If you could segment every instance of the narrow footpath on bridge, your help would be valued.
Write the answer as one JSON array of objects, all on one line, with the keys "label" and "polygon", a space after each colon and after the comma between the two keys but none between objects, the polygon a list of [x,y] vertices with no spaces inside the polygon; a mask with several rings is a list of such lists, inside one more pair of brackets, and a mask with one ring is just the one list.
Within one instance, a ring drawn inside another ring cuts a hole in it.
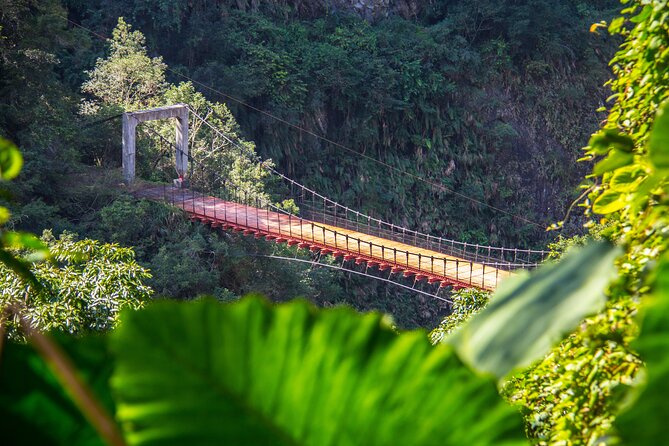
[{"label": "narrow footpath on bridge", "polygon": [[142,187],[135,192],[138,197],[169,203],[185,211],[192,220],[208,224],[215,228],[236,230],[248,235],[294,246],[355,262],[408,277],[455,288],[472,287],[493,291],[502,279],[513,275],[512,271],[487,263],[479,263],[353,230],[312,221],[293,215],[224,200],[197,192],[165,185]]},{"label": "narrow footpath on bridge", "polygon": [[[397,279],[413,279],[414,286],[426,282],[441,289],[450,286],[455,289],[473,287],[493,292],[502,280],[514,275],[515,270],[536,268],[545,258],[548,251],[488,246],[469,243],[423,233],[396,225],[357,211],[334,201],[284,175],[257,159],[251,160],[275,179],[282,200],[295,204],[292,214],[271,200],[277,200],[226,177],[220,166],[213,166],[191,155],[189,145],[189,118],[197,120],[225,143],[238,150],[241,157],[249,157],[241,146],[186,104],[174,105],[123,113],[123,178],[126,185],[133,185],[135,196],[168,203],[185,211],[193,221],[199,221],[212,227],[238,231],[261,238],[331,256],[388,274],[388,280],[402,286]],[[141,123],[161,119],[175,119],[175,144],[166,141],[174,150],[174,167],[178,176],[173,185],[135,184],[136,129]],[[516,217],[537,226],[541,226],[522,217]],[[340,269],[355,272],[342,264]],[[190,184],[192,188],[182,188],[183,184]],[[214,191],[204,193],[194,189]]]}]

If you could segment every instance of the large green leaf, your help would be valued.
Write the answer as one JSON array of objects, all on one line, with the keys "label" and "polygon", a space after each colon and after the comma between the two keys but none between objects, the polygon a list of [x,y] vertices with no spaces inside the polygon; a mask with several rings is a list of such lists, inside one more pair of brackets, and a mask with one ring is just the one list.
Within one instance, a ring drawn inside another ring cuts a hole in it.
[{"label": "large green leaf", "polygon": [[592,244],[578,251],[569,253],[558,263],[543,266],[532,274],[511,279],[504,283],[493,296],[488,307],[471,319],[467,324],[444,340],[454,346],[462,359],[476,369],[491,373],[501,378],[516,368],[528,365],[545,354],[567,332],[571,330],[586,316],[600,309],[605,302],[604,289],[614,274],[614,259],[619,251],[609,244],[601,242]]},{"label": "large green leaf", "polygon": [[594,201],[593,206],[593,211],[596,213],[605,215],[623,209],[628,203],[626,199],[628,195],[614,190],[607,190]]},{"label": "large green leaf", "polygon": [[130,445],[198,444],[262,445],[449,445],[524,444],[520,415],[503,401],[489,378],[479,376],[462,364],[450,346],[431,347],[423,331],[409,332],[398,335],[383,325],[380,314],[360,315],[349,309],[318,310],[301,300],[273,307],[261,299],[251,297],[227,306],[209,300],[185,304],[163,302],[123,315],[121,324],[112,337],[112,348],[118,359],[111,385],[117,396],[118,414]]},{"label": "large green leaf", "polygon": [[593,173],[596,175],[600,175],[606,172],[610,172],[622,167],[630,165],[633,160],[633,156],[631,153],[613,149],[608,155],[608,156],[596,164],[593,169]]},{"label": "large green leaf", "polygon": [[634,191],[637,189],[640,182],[644,177],[644,171],[639,165],[634,165],[618,169],[612,176],[609,183],[609,186],[613,191],[621,193],[629,193]]},{"label": "large green leaf", "polygon": [[639,446],[664,444],[667,437],[667,420],[669,420],[669,401],[667,397],[669,391],[669,256],[665,256],[658,269],[654,296],[648,296],[644,306],[641,331],[639,336],[633,345],[646,363],[647,370],[645,387],[641,390],[635,403],[625,412],[617,417],[615,424],[625,444]]},{"label": "large green leaf", "polygon": [[0,179],[5,180],[9,180],[15,178],[20,171],[23,164],[23,159],[21,154],[17,147],[12,142],[0,137]]},{"label": "large green leaf", "polygon": [[649,142],[649,157],[654,166],[660,169],[669,169],[669,100],[662,105],[662,106],[658,112],[655,120]]},{"label": "large green leaf", "polygon": [[[0,428],[3,444],[20,445],[51,445],[100,446],[104,444],[76,407],[42,358],[29,346],[10,343],[4,346],[0,366]],[[59,343],[71,356],[79,368],[83,378],[93,389],[108,409],[112,409],[113,405],[108,389],[108,380],[111,374],[111,361],[102,338],[79,338],[59,337]]]},{"label": "large green leaf", "polygon": [[606,129],[594,134],[591,138],[588,144],[592,152],[598,155],[608,154],[610,150],[631,153],[634,146],[634,141],[628,136],[620,133],[616,130],[610,129]]}]

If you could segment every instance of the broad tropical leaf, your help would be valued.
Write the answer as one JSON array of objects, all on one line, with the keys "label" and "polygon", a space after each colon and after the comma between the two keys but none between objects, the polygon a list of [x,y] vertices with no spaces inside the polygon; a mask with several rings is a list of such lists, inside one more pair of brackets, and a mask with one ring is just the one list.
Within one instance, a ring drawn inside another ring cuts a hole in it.
[{"label": "broad tropical leaf", "polygon": [[251,297],[227,306],[209,300],[185,304],[161,302],[138,312],[126,312],[111,341],[118,363],[111,383],[118,403],[118,415],[131,445],[237,444],[308,445],[446,445],[525,444],[519,413],[500,398],[492,381],[471,372],[448,346],[431,347],[423,331],[398,334],[385,327],[379,314],[360,315],[349,309],[318,310],[301,300],[274,307],[260,299]]},{"label": "broad tropical leaf", "polygon": [[645,387],[643,387],[635,403],[625,412],[618,416],[615,423],[625,444],[639,446],[662,444],[667,435],[667,429],[666,422],[669,418],[669,401],[666,396],[669,392],[669,336],[669,257],[665,256],[658,270],[654,296],[650,296],[644,308],[640,335],[633,345],[646,363],[647,370]]},{"label": "broad tropical leaf", "polygon": [[593,169],[593,174],[600,175],[606,172],[610,172],[622,167],[630,165],[633,161],[633,154],[619,150],[613,149],[606,158],[596,164]]},{"label": "broad tropical leaf", "polygon": [[[0,428],[3,444],[20,445],[44,445],[103,446],[103,442],[76,407],[42,358],[30,346],[13,343],[8,343],[3,348],[0,366]],[[113,405],[108,389],[108,380],[111,374],[111,362],[102,337],[78,338],[59,336],[59,343],[73,358],[84,378],[112,414]]]},{"label": "broad tropical leaf", "polygon": [[628,203],[626,199],[627,195],[615,190],[607,190],[594,201],[592,209],[595,213],[606,215],[618,211],[624,208]]},{"label": "broad tropical leaf", "polygon": [[502,378],[515,369],[529,364],[543,355],[566,333],[572,329],[586,316],[600,309],[605,302],[604,289],[613,276],[615,257],[619,251],[606,243],[594,243],[582,249],[568,254],[558,263],[543,266],[532,274],[512,279],[504,283],[492,297],[489,305],[458,331],[446,338],[445,342],[453,345],[463,360],[474,368]]}]

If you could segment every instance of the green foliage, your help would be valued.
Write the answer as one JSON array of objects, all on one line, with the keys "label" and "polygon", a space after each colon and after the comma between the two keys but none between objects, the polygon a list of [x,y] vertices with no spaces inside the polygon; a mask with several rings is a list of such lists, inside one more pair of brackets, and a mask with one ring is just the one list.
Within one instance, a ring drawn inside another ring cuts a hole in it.
[{"label": "green foliage", "polygon": [[[22,283],[29,284],[38,289],[42,286],[36,279],[29,269],[29,261],[43,259],[49,254],[46,248],[34,235],[26,233],[6,230],[5,225],[12,215],[6,207],[0,205],[0,262],[7,270],[18,275],[18,280]],[[13,179],[18,175],[23,164],[23,158],[17,147],[9,141],[0,137],[0,193],[5,197],[10,196],[6,188],[6,181]],[[24,249],[28,250],[26,259],[17,258],[10,250]],[[0,321],[5,317],[1,314]],[[6,307],[2,305],[0,309]]]},{"label": "green foliage", "polygon": [[[514,409],[500,405],[493,383],[466,370],[449,347],[431,348],[421,331],[398,336],[382,325],[379,314],[360,316],[345,308],[320,312],[300,301],[273,308],[256,299],[246,299],[226,308],[204,300],[188,306],[164,303],[135,314],[129,313],[112,340],[112,347],[119,360],[112,381],[118,400],[118,415],[130,444],[236,443],[257,444],[393,444],[522,444]],[[468,400],[465,411],[460,404]]]},{"label": "green foliage", "polygon": [[597,311],[603,306],[605,299],[602,291],[612,278],[613,260],[618,252],[606,243],[596,243],[565,257],[560,263],[543,266],[528,278],[522,275],[503,282],[485,309],[471,319],[467,325],[443,340],[454,346],[462,359],[474,368],[490,373],[502,378],[518,367],[525,367],[544,355],[565,333],[573,329],[584,317]]},{"label": "green foliage", "polygon": [[157,106],[155,99],[160,96],[166,87],[165,78],[165,65],[160,57],[151,58],[147,55],[144,36],[138,31],[131,31],[131,27],[120,17],[117,26],[114,30],[111,41],[111,53],[109,58],[97,60],[95,68],[87,73],[90,79],[81,86],[83,91],[95,97],[104,104],[118,106],[127,111]]},{"label": "green foliage", "polygon": [[[632,344],[644,359],[647,372],[640,377],[643,384],[634,396],[636,401],[623,413],[616,419],[615,425],[621,437],[627,443],[641,446],[658,444],[658,440],[664,437],[666,430],[666,421],[669,416],[669,405],[665,397],[669,373],[667,354],[669,343],[669,257],[665,255],[657,268],[653,294],[646,297],[641,320],[641,330],[638,337]],[[643,429],[638,428],[643,425]]]},{"label": "green foliage", "polygon": [[669,166],[669,103],[665,103],[662,108],[658,111],[649,140],[649,159],[656,170],[666,170]]},{"label": "green foliage", "polygon": [[[640,291],[644,294],[645,308],[641,331],[633,345],[647,362],[647,372],[644,386],[637,390],[637,402],[615,422],[622,438],[640,445],[653,444],[664,432],[663,422],[669,412],[669,407],[663,398],[658,398],[666,386],[666,348],[669,338],[666,327],[668,314],[667,297],[669,286],[667,275],[669,271],[667,250],[668,244],[664,230],[669,212],[665,198],[669,180],[666,161],[669,157],[669,82],[661,83],[658,78],[659,86],[650,86],[648,92],[652,96],[643,99],[647,101],[663,100],[648,133],[641,129],[637,133],[639,139],[646,142],[647,147],[638,151],[636,162],[644,171],[643,177],[629,193],[630,207],[621,215],[621,221],[625,226],[625,237],[629,237],[631,247],[629,255],[632,264],[628,269],[630,276],[646,266],[644,260],[660,256],[659,265],[649,270],[653,273],[644,283]],[[660,66],[666,67],[669,53],[657,54],[658,46],[669,39],[666,32],[669,27],[669,14],[657,4],[652,3],[645,7],[632,20],[638,24],[630,36],[642,39],[644,54],[659,58]],[[656,75],[655,70],[660,69],[654,62],[644,61],[634,68],[649,70],[648,76]],[[647,110],[643,108],[635,118],[641,120],[650,118],[642,113]],[[635,432],[639,425],[645,426],[642,433]],[[646,34],[635,36],[635,31]],[[651,63],[650,68],[643,64]]]},{"label": "green foliage", "polygon": [[2,0],[0,4],[0,114],[0,135],[9,138],[21,148],[25,160],[21,180],[10,186],[18,199],[35,198],[53,191],[54,179],[58,172],[66,171],[68,164],[78,157],[73,145],[77,141],[74,135],[78,127],[72,117],[78,105],[78,98],[73,96],[65,81],[77,64],[71,61],[79,59],[88,39],[78,31],[67,30],[65,22],[57,16],[67,14],[59,0]]},{"label": "green foliage", "polygon": [[[593,135],[586,150],[586,159],[601,159],[595,166],[586,187],[594,187],[585,204],[591,211],[604,213],[607,228],[604,232],[606,237],[622,241],[626,252],[617,264],[621,279],[610,290],[606,311],[585,321],[580,328],[550,353],[545,359],[514,379],[507,389],[511,399],[522,403],[531,409],[527,418],[529,435],[547,444],[570,441],[593,445],[609,436],[620,400],[625,396],[624,387],[633,383],[642,362],[629,346],[637,331],[633,317],[641,300],[648,299],[649,275],[655,268],[655,262],[667,249],[665,230],[669,213],[666,206],[667,175],[662,165],[666,127],[664,116],[669,89],[666,74],[667,54],[657,50],[668,46],[666,2],[659,1],[641,2],[629,2],[622,16],[609,23],[609,31],[624,35],[625,41],[611,63],[616,76],[610,83],[614,93],[608,119],[602,130]],[[637,438],[628,435],[628,440],[636,444]]]},{"label": "green foliage", "polygon": [[[632,3],[622,12],[626,15],[615,20],[609,26],[610,32],[622,34],[627,39],[611,62],[616,78],[610,82],[616,101],[610,109],[606,126],[591,138],[585,154],[590,158],[606,155],[604,159],[594,166],[593,176],[601,177],[601,185],[595,188],[589,197],[593,212],[606,215],[615,213],[611,220],[617,223],[616,232],[630,242],[631,249],[629,254],[633,265],[641,265],[656,253],[645,251],[661,235],[657,233],[648,233],[647,228],[662,224],[658,217],[666,213],[663,204],[658,198],[665,185],[664,176],[653,172],[664,168],[663,148],[666,138],[664,131],[658,131],[649,139],[654,118],[657,126],[662,126],[662,112],[656,117],[657,107],[669,100],[669,85],[664,76],[669,58],[669,53],[658,51],[669,44],[668,29],[669,25],[664,2],[654,1],[645,3]],[[627,17],[630,26],[623,26]]]},{"label": "green foliage", "polygon": [[561,234],[558,237],[554,242],[548,244],[547,249],[550,251],[547,258],[551,259],[558,260],[572,248],[584,246],[591,241],[599,241],[608,239],[610,230],[609,226],[605,224],[593,224],[589,226],[587,235],[577,235],[570,237],[566,237]]},{"label": "green foliage", "polygon": [[[409,444],[484,444],[507,445],[524,444],[519,413],[499,398],[493,381],[466,368],[450,346],[431,347],[422,330],[398,334],[386,325],[381,314],[360,315],[347,308],[319,310],[301,300],[273,307],[258,298],[249,298],[226,306],[207,299],[187,304],[159,302],[137,312],[126,312],[118,329],[110,335],[110,357],[99,339],[67,341],[67,351],[108,407],[117,406],[117,416],[129,444],[229,444],[386,444],[398,442]],[[90,429],[73,430],[73,424],[82,423],[40,359],[21,346],[11,344],[6,347],[14,362],[2,361],[0,385],[4,390],[18,374],[32,375],[31,387],[19,386],[0,398],[4,413],[10,413],[17,424],[13,434],[18,438],[44,438],[54,444],[88,444]],[[113,365],[111,392],[106,388],[109,367]]]},{"label": "green foliage", "polygon": [[443,319],[438,327],[430,332],[430,339],[433,344],[437,344],[443,341],[446,336],[452,333],[460,327],[474,315],[479,312],[488,305],[491,293],[473,288],[469,288],[452,292],[450,296],[453,302],[450,314]]},{"label": "green foliage", "polygon": [[[107,330],[116,324],[119,311],[123,308],[140,308],[153,292],[143,282],[150,277],[148,271],[135,263],[133,250],[91,240],[76,241],[72,234],[64,234],[57,240],[48,231],[41,238],[50,251],[50,260],[31,264],[30,271],[38,280],[40,287],[26,283],[6,267],[0,267],[0,307],[7,308],[21,304],[21,315],[29,320],[32,327],[41,330],[60,330],[72,333]],[[11,337],[20,336],[19,320],[15,318],[5,321]]]},{"label": "green foliage", "polygon": [[[83,416],[72,402],[67,392],[50,369],[48,364],[29,346],[20,344],[9,344],[4,350],[0,365],[0,427],[3,433],[3,441],[16,445],[36,444],[51,445],[102,446],[104,442],[88,424]],[[62,336],[57,338],[60,345],[78,366],[79,374],[95,391],[97,396],[109,410],[113,410],[114,406],[109,390],[109,381],[112,370],[112,362],[107,350],[106,342],[100,337],[75,338]]]},{"label": "green foliage", "polygon": [[548,257],[551,259],[560,259],[562,255],[573,247],[585,246],[590,239],[589,235],[577,235],[570,237],[566,237],[559,235],[557,239],[552,243],[547,246],[550,251]]},{"label": "green foliage", "polygon": [[604,311],[583,321],[578,328],[557,346],[543,359],[528,369],[514,376],[504,384],[503,393],[513,402],[529,409],[526,415],[526,431],[529,438],[541,445],[564,444],[597,444],[607,441],[611,434],[611,428],[627,386],[631,385],[642,361],[631,351],[629,344],[636,334],[633,318],[637,308],[627,299],[617,299],[616,302],[609,302]]},{"label": "green foliage", "polygon": [[224,257],[228,252],[228,244],[218,236],[206,234],[206,228],[202,231],[198,231],[181,240],[171,240],[169,244],[161,246],[156,254],[151,260],[152,270],[157,277],[153,284],[162,295],[180,298],[188,298],[215,290],[220,283],[221,274],[224,269]]},{"label": "green foliage", "polygon": [[169,232],[177,231],[174,213],[166,207],[160,204],[145,200],[135,200],[127,196],[123,196],[99,210],[99,221],[96,228],[98,232],[95,238],[108,241],[113,241],[123,246],[132,246],[138,257],[144,259],[156,249],[157,244],[166,245],[164,237],[168,236]]}]

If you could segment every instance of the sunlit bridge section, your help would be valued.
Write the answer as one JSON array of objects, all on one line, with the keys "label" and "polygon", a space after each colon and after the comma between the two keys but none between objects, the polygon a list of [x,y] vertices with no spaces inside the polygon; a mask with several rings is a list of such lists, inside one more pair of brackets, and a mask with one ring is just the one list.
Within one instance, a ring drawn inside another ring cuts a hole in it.
[{"label": "sunlit bridge section", "polygon": [[450,285],[457,288],[472,287],[493,291],[500,281],[512,275],[512,270],[534,266],[526,263],[516,263],[500,261],[487,261],[481,253],[481,261],[468,260],[436,251],[346,228],[314,221],[280,211],[267,203],[263,204],[258,201],[257,206],[241,203],[243,197],[235,196],[236,201],[222,199],[185,189],[166,185],[140,189],[136,195],[144,198],[166,202],[185,211],[192,220],[207,224],[214,228],[238,231],[246,235],[286,244],[361,263],[365,263],[370,267],[386,270],[429,283],[438,283],[443,287]]},{"label": "sunlit bridge section", "polygon": [[[179,178],[170,185],[137,185],[134,189],[137,196],[156,201],[165,202],[183,210],[194,221],[199,221],[216,229],[239,231],[246,235],[286,244],[341,259],[404,278],[413,279],[414,284],[425,282],[440,288],[475,288],[494,291],[500,282],[513,275],[515,270],[535,268],[547,255],[547,251],[486,246],[466,243],[422,233],[395,225],[366,215],[335,202],[276,171],[272,167],[262,165],[277,182],[283,185],[281,200],[291,199],[295,206],[289,210],[279,207],[265,195],[241,188],[188,154],[188,149],[174,145]],[[178,134],[188,134],[184,110],[226,140],[234,144],[225,134],[183,103],[172,107],[180,113],[181,124]],[[186,156],[190,167],[190,178],[212,178],[207,193],[195,183],[188,187],[189,179],[184,169]],[[134,150],[125,150],[124,155],[125,165],[134,165]],[[148,110],[129,114],[128,120],[136,115],[153,117],[157,112]],[[164,114],[164,109],[155,109]]]}]

